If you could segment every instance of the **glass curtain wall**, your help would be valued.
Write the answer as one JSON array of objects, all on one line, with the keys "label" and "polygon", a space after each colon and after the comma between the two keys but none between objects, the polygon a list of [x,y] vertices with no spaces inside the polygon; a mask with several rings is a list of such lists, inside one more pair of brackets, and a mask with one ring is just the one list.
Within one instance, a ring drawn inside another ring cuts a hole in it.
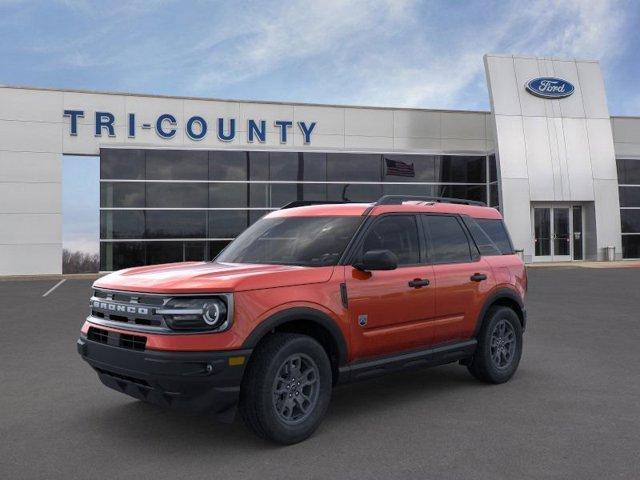
[{"label": "glass curtain wall", "polygon": [[617,164],[619,187],[619,193],[621,222],[623,258],[640,258],[640,159],[617,159]]},{"label": "glass curtain wall", "polygon": [[497,172],[494,156],[407,155],[391,154],[236,151],[193,151],[102,149],[100,166],[100,245],[101,271],[111,271],[131,266],[180,261],[199,261],[214,258],[226,244],[261,216],[290,202],[298,200],[371,202],[386,194],[444,196],[478,200],[498,207]]}]

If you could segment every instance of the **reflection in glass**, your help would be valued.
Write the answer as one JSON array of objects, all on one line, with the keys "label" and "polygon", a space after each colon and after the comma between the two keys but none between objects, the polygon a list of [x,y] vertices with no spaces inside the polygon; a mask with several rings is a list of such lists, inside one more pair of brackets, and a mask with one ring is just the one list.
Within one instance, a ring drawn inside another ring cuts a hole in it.
[{"label": "reflection in glass", "polygon": [[209,180],[247,180],[248,176],[248,153],[240,151],[217,151],[209,153]]},{"label": "reflection in glass", "polygon": [[208,202],[207,183],[146,183],[146,206],[157,208],[207,208]]},{"label": "reflection in glass", "polygon": [[206,229],[207,211],[172,211],[150,210],[146,212],[146,225],[144,238],[206,238]]},{"label": "reflection in glass", "polygon": [[134,179],[141,180],[145,179],[145,151],[134,149],[100,149],[100,179]]},{"label": "reflection in glass", "polygon": [[144,211],[118,210],[111,210],[107,211],[102,211],[100,217],[100,239],[139,239],[144,238],[145,220]]},{"label": "reflection in glass", "polygon": [[208,152],[204,151],[183,151],[161,150],[146,150],[146,179],[151,180],[206,180],[208,177]]},{"label": "reflection in glass", "polygon": [[100,185],[100,206],[104,208],[122,207],[129,208],[143,208],[145,205],[145,183],[140,183],[102,182]]},{"label": "reflection in glass", "polygon": [[211,210],[209,213],[209,238],[234,238],[247,228],[248,224],[248,212],[245,210]]},{"label": "reflection in glass", "polygon": [[551,231],[550,208],[535,208],[534,211],[535,253],[536,256],[547,256],[551,254]]},{"label": "reflection in glass", "polygon": [[563,255],[567,256],[570,255],[570,249],[571,241],[570,237],[569,214],[569,208],[553,208],[554,226],[554,255]]},{"label": "reflection in glass", "polygon": [[381,182],[382,155],[361,154],[327,153],[327,181],[370,181]]}]

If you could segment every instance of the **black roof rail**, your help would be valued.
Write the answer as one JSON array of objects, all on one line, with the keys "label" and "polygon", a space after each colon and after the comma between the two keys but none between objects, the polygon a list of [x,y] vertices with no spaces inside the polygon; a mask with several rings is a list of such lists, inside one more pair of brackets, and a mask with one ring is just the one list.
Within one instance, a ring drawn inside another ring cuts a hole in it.
[{"label": "black roof rail", "polygon": [[422,196],[404,195],[384,195],[374,203],[374,206],[381,205],[388,205],[401,204],[406,201],[419,201],[439,203],[448,203],[469,205],[486,207],[485,202],[464,199],[448,197]]},{"label": "black roof rail", "polygon": [[281,209],[279,210],[299,207],[307,206],[331,204],[342,204],[351,203],[353,202],[337,201],[309,201],[299,200],[297,201],[293,201],[286,204],[279,208]]}]

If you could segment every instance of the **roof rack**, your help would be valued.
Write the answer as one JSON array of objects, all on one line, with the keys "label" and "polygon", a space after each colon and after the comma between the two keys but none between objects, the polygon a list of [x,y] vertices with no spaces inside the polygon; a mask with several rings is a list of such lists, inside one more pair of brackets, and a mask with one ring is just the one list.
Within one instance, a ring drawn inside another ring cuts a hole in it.
[{"label": "roof rack", "polygon": [[374,204],[374,206],[381,205],[388,205],[401,204],[406,201],[420,201],[438,203],[449,203],[469,205],[480,206],[486,206],[485,202],[464,199],[448,197],[422,196],[402,195],[386,195],[378,199]]},{"label": "roof rack", "polygon": [[319,205],[338,204],[342,204],[351,203],[353,202],[339,201],[308,201],[301,200],[297,201],[293,201],[282,206],[279,210],[299,207],[308,206]]}]

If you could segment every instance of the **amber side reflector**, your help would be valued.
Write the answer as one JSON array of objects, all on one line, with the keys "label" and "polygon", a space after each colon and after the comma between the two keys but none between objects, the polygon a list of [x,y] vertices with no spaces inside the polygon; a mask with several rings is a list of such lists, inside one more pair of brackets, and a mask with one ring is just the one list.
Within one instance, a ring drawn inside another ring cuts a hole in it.
[{"label": "amber side reflector", "polygon": [[237,356],[233,357],[228,357],[228,362],[229,366],[236,366],[243,365],[245,361],[245,357],[243,356]]}]

